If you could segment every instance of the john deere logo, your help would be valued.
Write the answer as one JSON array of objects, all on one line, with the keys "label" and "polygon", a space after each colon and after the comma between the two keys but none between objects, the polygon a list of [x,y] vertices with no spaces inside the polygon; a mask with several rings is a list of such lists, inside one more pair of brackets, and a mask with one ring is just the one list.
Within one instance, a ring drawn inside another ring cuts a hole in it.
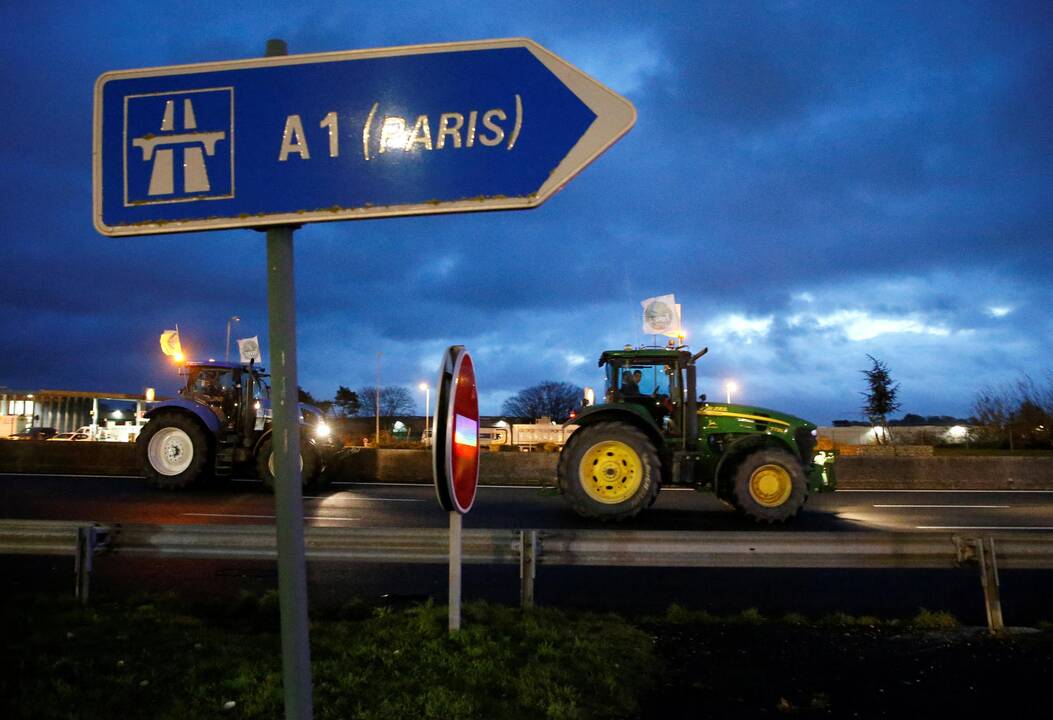
[{"label": "john deere logo", "polygon": [[125,97],[125,158],[125,205],[136,205],[232,198],[234,194],[234,162],[233,87]]}]

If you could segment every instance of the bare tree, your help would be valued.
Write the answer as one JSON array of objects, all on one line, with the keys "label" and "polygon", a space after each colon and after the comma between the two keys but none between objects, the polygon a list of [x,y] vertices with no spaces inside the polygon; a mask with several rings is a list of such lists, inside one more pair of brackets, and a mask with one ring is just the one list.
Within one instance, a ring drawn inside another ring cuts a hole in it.
[{"label": "bare tree", "polygon": [[872,364],[871,369],[860,371],[865,375],[868,385],[868,391],[861,393],[865,399],[863,410],[865,415],[873,426],[882,428],[882,432],[878,437],[879,443],[889,442],[891,438],[888,428],[888,416],[900,409],[900,404],[897,399],[899,384],[893,381],[889,369],[883,362],[868,354],[868,358]]},{"label": "bare tree", "polygon": [[[380,417],[394,417],[416,414],[416,403],[412,395],[406,388],[399,386],[385,386],[380,388],[379,397]],[[370,417],[377,415],[377,391],[376,386],[367,386],[358,389],[356,393],[360,404],[359,409],[359,415]]]},{"label": "bare tree", "polygon": [[1045,386],[1038,385],[1029,375],[1022,375],[1016,382],[995,388],[986,386],[978,392],[973,404],[974,418],[981,432],[982,438],[1000,445],[1007,440],[1010,451],[1018,447],[1035,448],[1050,448],[1053,426],[1053,373],[1048,373]]},{"label": "bare tree", "polygon": [[572,384],[562,382],[546,381],[525,389],[505,400],[502,407],[503,413],[507,415],[532,418],[549,417],[558,422],[562,422],[568,419],[571,412],[581,405],[582,388]]},{"label": "bare tree", "polygon": [[994,440],[999,441],[1007,435],[1010,449],[1014,447],[1012,428],[1013,407],[1014,403],[1009,389],[1005,387],[997,388],[989,386],[985,386],[978,392],[973,404],[972,412],[981,434],[981,440]]}]

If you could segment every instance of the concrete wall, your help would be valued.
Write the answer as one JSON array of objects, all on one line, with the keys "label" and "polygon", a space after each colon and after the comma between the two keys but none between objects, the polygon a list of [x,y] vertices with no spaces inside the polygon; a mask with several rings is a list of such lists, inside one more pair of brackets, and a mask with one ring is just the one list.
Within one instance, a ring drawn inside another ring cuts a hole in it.
[{"label": "concrete wall", "polygon": [[[1053,489],[1053,457],[897,457],[859,456],[839,458],[837,466],[838,486],[842,489]],[[87,442],[0,441],[0,472],[35,473],[76,473],[110,475],[139,475],[133,443]],[[341,459],[332,469],[333,479],[393,482],[432,482],[431,456],[429,451],[362,449]],[[480,481],[486,484],[537,485],[554,483],[558,453],[482,452],[481,457]]]},{"label": "concrete wall", "polygon": [[974,456],[952,457],[896,457],[860,456],[839,458],[837,465],[838,487],[842,489],[1030,489],[1053,489],[1053,457],[1000,457]]},{"label": "concrete wall", "polygon": [[0,472],[35,473],[75,473],[109,475],[140,475],[134,443],[99,442],[29,441],[0,440]]},{"label": "concrete wall", "polygon": [[[333,469],[334,479],[349,481],[357,479],[377,480],[384,482],[432,482],[431,452],[415,450],[391,450],[366,448],[345,457]],[[480,481],[487,484],[522,484],[537,485],[554,483],[558,453],[535,452],[531,453],[496,452],[483,451],[480,457]]]}]

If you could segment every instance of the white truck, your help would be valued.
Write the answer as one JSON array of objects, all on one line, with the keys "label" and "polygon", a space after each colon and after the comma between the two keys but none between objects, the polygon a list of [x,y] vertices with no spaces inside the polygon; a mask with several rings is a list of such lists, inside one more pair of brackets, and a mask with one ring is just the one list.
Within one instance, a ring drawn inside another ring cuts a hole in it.
[{"label": "white truck", "polygon": [[563,426],[554,422],[549,417],[543,417],[530,424],[516,424],[480,429],[479,439],[481,444],[492,445],[506,445],[518,447],[521,451],[529,451],[539,446],[547,444],[562,446],[570,435],[577,429],[577,425]]}]

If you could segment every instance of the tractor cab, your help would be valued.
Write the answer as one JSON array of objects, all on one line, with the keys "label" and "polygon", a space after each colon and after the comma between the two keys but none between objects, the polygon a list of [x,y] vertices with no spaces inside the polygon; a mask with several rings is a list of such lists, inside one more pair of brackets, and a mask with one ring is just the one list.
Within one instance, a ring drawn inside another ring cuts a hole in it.
[{"label": "tractor cab", "polygon": [[634,405],[638,412],[648,415],[666,437],[680,437],[686,425],[685,414],[688,381],[694,379],[688,377],[688,368],[694,369],[691,353],[683,350],[654,348],[642,350],[609,351],[602,354],[599,361],[601,367],[605,366],[606,388],[604,395],[604,404]]},{"label": "tractor cab", "polygon": [[187,399],[206,405],[215,413],[223,427],[232,430],[242,427],[249,431],[263,429],[256,420],[264,415],[261,410],[269,405],[269,390],[264,374],[257,368],[236,363],[192,362],[185,365],[186,384],[179,392]]}]

